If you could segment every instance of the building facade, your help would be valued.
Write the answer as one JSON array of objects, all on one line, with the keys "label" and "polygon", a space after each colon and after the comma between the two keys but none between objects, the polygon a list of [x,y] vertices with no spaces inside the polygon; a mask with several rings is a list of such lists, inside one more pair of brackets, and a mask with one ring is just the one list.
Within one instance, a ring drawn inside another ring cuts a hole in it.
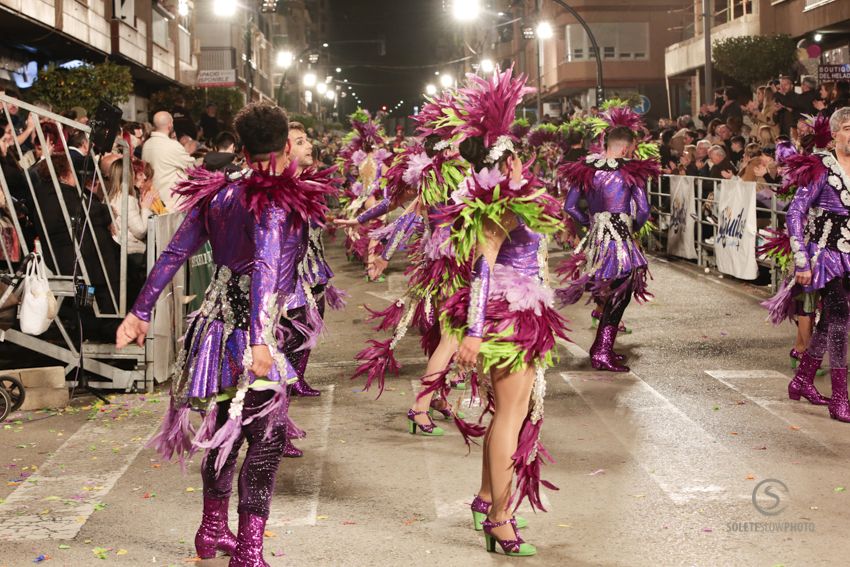
[{"label": "building facade", "polygon": [[129,66],[134,79],[136,92],[123,107],[125,120],[146,120],[148,111],[147,98],[153,91],[172,85],[190,85],[194,83],[197,71],[199,46],[193,34],[192,3],[150,0],[0,0],[0,32],[3,38],[0,48],[0,80],[21,88],[27,88],[36,77],[39,69],[48,64],[60,64],[75,60],[99,62],[107,58]]},{"label": "building facade", "polygon": [[[738,36],[786,34],[797,40],[800,46],[816,43],[820,46],[815,57],[801,57],[797,73],[816,75],[820,64],[850,64],[850,3],[846,0],[710,0],[710,41]],[[705,63],[704,7],[703,0],[684,0],[679,3],[678,15],[683,38],[667,47],[665,57],[665,73],[670,86],[670,104],[673,115],[691,112],[706,100],[706,93],[702,92]]]},{"label": "building facade", "polygon": [[[462,43],[467,49],[466,54],[476,53],[467,66],[474,67],[478,58],[486,56],[504,68],[511,66],[528,75],[530,84],[539,88],[543,104],[543,112],[551,117],[559,116],[570,107],[588,108],[596,104],[597,70],[595,54],[590,39],[576,18],[561,6],[550,0],[493,0],[487,4],[488,21],[465,28]],[[679,39],[681,32],[675,28],[676,17],[674,11],[681,3],[669,0],[569,0],[568,4],[587,22],[599,46],[606,97],[638,98],[642,95],[649,118],[666,114],[665,64],[664,51],[667,45]],[[552,31],[551,38],[537,37],[538,24],[546,22]],[[535,112],[536,94],[527,101],[526,112]]]}]

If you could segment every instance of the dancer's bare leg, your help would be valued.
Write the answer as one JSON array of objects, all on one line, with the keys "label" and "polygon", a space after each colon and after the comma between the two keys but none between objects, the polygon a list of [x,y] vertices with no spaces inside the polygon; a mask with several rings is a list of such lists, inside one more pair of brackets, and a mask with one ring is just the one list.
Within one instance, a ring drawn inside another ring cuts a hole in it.
[{"label": "dancer's bare leg", "polygon": [[[438,346],[428,361],[425,374],[430,377],[444,370],[447,366],[452,357],[457,351],[459,343],[456,339],[450,336],[442,335]],[[427,411],[430,406],[431,399],[428,395],[424,397],[415,399],[411,408],[415,411]],[[427,415],[423,414],[415,415],[415,421],[422,425],[428,425],[430,422]]]},{"label": "dancer's bare leg", "polygon": [[813,318],[808,315],[799,315],[797,323],[797,331],[795,347],[796,350],[801,353],[806,351],[811,340],[813,329]]},{"label": "dancer's bare leg", "polygon": [[[514,473],[512,457],[517,448],[520,430],[529,410],[529,403],[536,373],[532,367],[518,372],[510,373],[503,370],[493,370],[492,377],[494,400],[494,414],[489,426],[485,442],[486,467],[489,472],[489,487],[482,485],[482,490],[489,488],[493,503],[488,518],[491,522],[499,522],[510,519],[512,511],[507,509],[511,493]],[[509,525],[494,528],[493,534],[500,539],[510,539],[514,537],[513,528]]]}]

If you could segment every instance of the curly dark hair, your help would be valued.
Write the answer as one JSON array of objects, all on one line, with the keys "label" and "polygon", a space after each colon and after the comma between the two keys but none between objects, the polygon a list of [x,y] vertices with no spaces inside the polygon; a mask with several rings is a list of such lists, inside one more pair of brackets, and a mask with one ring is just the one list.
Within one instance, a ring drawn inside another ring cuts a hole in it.
[{"label": "curly dark hair", "polygon": [[486,161],[489,155],[489,148],[484,146],[483,138],[478,136],[468,138],[462,141],[459,146],[459,152],[461,156],[472,165],[475,171],[479,171],[489,165],[493,167],[499,167],[505,163],[512,152],[505,151],[495,164],[488,164]]},{"label": "curly dark hair", "polygon": [[280,152],[284,149],[287,142],[289,128],[288,119],[283,109],[271,103],[263,102],[249,104],[239,111],[234,120],[234,125],[245,150],[248,155],[255,159],[266,159],[270,154]]}]

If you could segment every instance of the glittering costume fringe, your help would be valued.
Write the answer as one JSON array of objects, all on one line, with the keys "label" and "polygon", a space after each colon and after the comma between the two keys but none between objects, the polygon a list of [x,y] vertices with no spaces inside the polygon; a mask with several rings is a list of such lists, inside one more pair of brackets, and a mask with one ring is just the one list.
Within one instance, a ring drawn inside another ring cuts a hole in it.
[{"label": "glittering costume fringe", "polygon": [[[228,420],[220,429],[215,430],[216,415],[215,396],[225,389],[221,384],[223,370],[233,371],[224,358],[230,341],[238,333],[248,333],[240,328],[236,318],[244,317],[236,312],[241,306],[233,302],[250,289],[250,275],[234,275],[227,266],[220,266],[205,294],[204,302],[193,318],[184,338],[174,369],[170,404],[159,432],[148,444],[166,460],[171,460],[176,456],[182,466],[197,450],[221,448],[216,463],[216,470],[220,471],[228,454],[240,436],[243,423],[242,408],[244,397],[253,379],[251,347],[247,339],[242,354],[235,394],[231,401]],[[265,329],[274,364],[269,374],[282,382],[294,377],[294,372],[285,357],[276,347],[273,327]],[[286,399],[285,387],[279,383],[271,386],[277,393],[259,413],[245,423],[275,411],[281,420]],[[206,414],[197,434],[189,421],[191,411],[203,403]],[[204,357],[215,362],[214,377],[203,374],[205,370],[196,368],[199,358]],[[192,393],[195,379],[203,380],[203,394]]]},{"label": "glittering costume fringe", "polygon": [[347,304],[346,298],[350,297],[348,293],[337,287],[329,284],[325,289],[324,293],[326,302],[329,308],[333,310],[344,310]]},{"label": "glittering costume fringe", "polygon": [[[654,296],[649,292],[647,279],[651,277],[645,259],[638,243],[631,235],[631,218],[625,213],[616,214],[604,212],[594,215],[592,228],[570,257],[560,264],[555,271],[565,285],[554,292],[560,307],[577,303],[586,291],[590,291],[593,299],[603,299],[619,295],[631,289],[637,303],[644,303]],[[614,283],[623,280],[616,288],[612,287]]]},{"label": "glittering costume fringe", "polygon": [[169,461],[176,455],[181,466],[185,471],[186,465],[186,460],[194,454],[197,449],[192,440],[195,434],[190,418],[191,411],[188,405],[177,405],[172,397],[162,424],[158,433],[147,443],[147,447],[155,449],[160,456]]},{"label": "glittering costume fringe", "polygon": [[778,325],[787,320],[792,321],[796,311],[794,297],[800,292],[800,288],[795,283],[793,277],[784,281],[775,295],[771,298],[760,304],[768,310],[768,318],[774,325]]}]

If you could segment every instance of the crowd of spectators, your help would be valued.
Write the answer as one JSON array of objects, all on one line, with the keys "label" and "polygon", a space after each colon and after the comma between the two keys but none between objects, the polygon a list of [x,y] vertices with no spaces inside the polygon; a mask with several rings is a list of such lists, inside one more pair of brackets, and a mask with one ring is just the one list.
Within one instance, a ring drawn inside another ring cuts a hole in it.
[{"label": "crowd of spectators", "polygon": [[[56,275],[71,276],[86,273],[94,289],[97,308],[103,313],[115,312],[119,295],[120,241],[126,232],[128,302],[133,302],[146,276],[146,241],[149,217],[176,211],[177,203],[171,189],[189,168],[209,161],[209,168],[221,169],[238,163],[238,140],[217,117],[216,105],[209,105],[196,126],[183,101],[177,100],[173,109],[155,113],[150,123],[123,122],[113,151],[94,157],[87,133],[52,120],[48,116],[27,112],[14,104],[0,105],[0,166],[14,206],[7,205],[4,192],[0,191],[0,233],[3,245],[0,249],[0,262],[20,262],[22,248],[13,222],[17,220],[30,250],[40,240],[47,266]],[[83,124],[88,124],[90,119],[84,108],[56,109],[43,102],[35,102],[33,106]],[[123,139],[130,146],[132,156],[125,218],[122,186],[124,165],[117,142]],[[83,260],[78,264],[77,246]],[[112,330],[103,329],[107,337]]]}]

